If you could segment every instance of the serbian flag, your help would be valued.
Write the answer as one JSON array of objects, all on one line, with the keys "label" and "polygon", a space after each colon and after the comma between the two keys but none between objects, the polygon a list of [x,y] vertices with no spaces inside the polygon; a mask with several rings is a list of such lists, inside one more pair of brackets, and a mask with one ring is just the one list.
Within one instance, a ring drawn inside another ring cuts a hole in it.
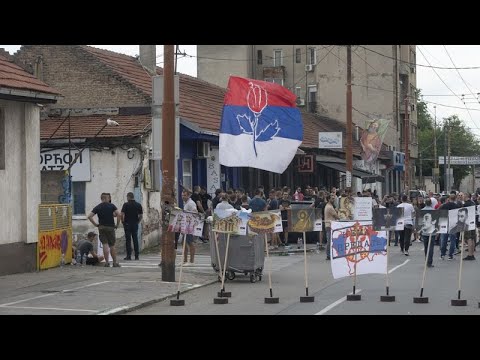
[{"label": "serbian flag", "polygon": [[296,96],[284,87],[274,83],[231,76],[229,80],[227,92],[225,96],[219,139],[219,160],[220,164],[231,167],[249,167],[261,169],[282,174],[291,162],[303,140],[303,125],[300,112],[296,107]]}]

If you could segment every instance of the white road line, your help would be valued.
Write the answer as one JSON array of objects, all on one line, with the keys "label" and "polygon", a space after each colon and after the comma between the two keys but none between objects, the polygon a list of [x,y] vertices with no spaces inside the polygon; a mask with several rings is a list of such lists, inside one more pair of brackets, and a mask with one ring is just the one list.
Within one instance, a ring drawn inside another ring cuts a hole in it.
[{"label": "white road line", "polygon": [[411,259],[406,259],[408,260],[405,260],[402,264],[398,265],[387,272],[389,273],[389,274],[401,267],[407,264],[410,260]]},{"label": "white road line", "polygon": [[0,307],[4,307],[9,306],[28,301],[37,299],[51,296],[56,295],[63,292],[63,293],[70,292],[83,288],[94,286],[110,282],[111,281],[101,281],[103,282],[99,282],[86,285],[66,290],[62,290],[57,292],[50,293],[29,298],[16,301],[8,303],[0,304]]},{"label": "white road line", "polygon": [[97,315],[109,315],[113,313],[116,313],[120,311],[129,309],[129,306],[122,306],[117,308],[109,309],[109,310],[97,313]]},{"label": "white road line", "polygon": [[[345,296],[340,299],[329,305],[314,315],[322,315],[324,314],[336,306],[346,301],[347,297]],[[354,293],[356,294],[362,291],[363,290],[359,289]],[[353,294],[353,291],[352,293],[349,294]]]},{"label": "white road line", "polygon": [[[319,312],[314,315],[321,315],[327,312],[336,306],[340,304],[345,301],[346,301],[346,296],[345,296],[331,304],[326,307]],[[398,265],[387,272],[389,273],[389,274],[403,266],[407,264],[410,260],[411,259],[406,259],[402,264]],[[360,289],[355,292],[357,293],[361,291],[361,289]]]},{"label": "white road line", "polygon": [[40,307],[32,307],[14,306],[2,306],[6,308],[26,309],[30,309],[47,310],[52,310],[59,311],[57,310],[66,311],[85,312],[97,312],[97,310],[78,309],[60,308]]}]

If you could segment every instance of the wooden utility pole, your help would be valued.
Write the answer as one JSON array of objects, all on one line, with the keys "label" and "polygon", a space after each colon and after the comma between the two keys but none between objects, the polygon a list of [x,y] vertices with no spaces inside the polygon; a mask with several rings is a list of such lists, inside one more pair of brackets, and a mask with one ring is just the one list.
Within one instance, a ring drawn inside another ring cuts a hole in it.
[{"label": "wooden utility pole", "polygon": [[351,83],[352,79],[351,68],[351,45],[347,45],[347,81],[346,104],[346,172],[346,188],[351,188],[351,181],[353,168],[352,139],[352,96]]},{"label": "wooden utility pole", "polygon": [[166,209],[175,205],[175,113],[174,90],[174,45],[164,45],[164,67],[163,71],[164,79],[164,96],[162,110],[162,173],[161,206],[163,215],[162,228],[161,257],[162,281],[175,282],[175,261],[174,232],[167,232],[168,222],[168,213]]}]

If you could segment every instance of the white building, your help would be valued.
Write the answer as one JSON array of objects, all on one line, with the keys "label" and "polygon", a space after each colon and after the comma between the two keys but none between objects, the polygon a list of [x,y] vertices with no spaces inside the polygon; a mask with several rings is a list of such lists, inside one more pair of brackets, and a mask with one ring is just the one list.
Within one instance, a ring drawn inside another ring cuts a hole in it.
[{"label": "white building", "polygon": [[61,97],[58,92],[11,62],[9,58],[0,54],[0,206],[1,221],[0,244],[0,275],[36,270],[38,233],[38,206],[40,202],[40,172],[38,166],[38,162],[40,147],[40,110],[41,104],[54,103]]}]

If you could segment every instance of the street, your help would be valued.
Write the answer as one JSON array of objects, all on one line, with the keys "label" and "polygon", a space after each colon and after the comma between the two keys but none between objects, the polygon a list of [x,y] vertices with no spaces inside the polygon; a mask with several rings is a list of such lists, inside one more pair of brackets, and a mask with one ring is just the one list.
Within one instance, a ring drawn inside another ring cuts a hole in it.
[{"label": "street", "polygon": [[[357,291],[361,296],[361,301],[346,301],[346,295],[352,292],[352,278],[332,279],[330,265],[325,259],[325,252],[318,254],[314,252],[308,253],[309,279],[309,295],[316,297],[313,303],[300,303],[299,297],[305,295],[304,271],[303,253],[299,253],[287,257],[273,256],[272,288],[274,296],[281,298],[279,304],[264,304],[264,298],[269,296],[267,269],[261,282],[252,284],[247,277],[239,275],[232,281],[226,281],[224,290],[232,292],[232,296],[225,305],[216,305],[212,303],[220,288],[220,283],[216,283],[196,289],[184,294],[180,298],[185,300],[185,307],[171,307],[169,299],[126,314],[129,315],[144,315],[148,314],[163,315],[170,314],[201,315],[232,315],[236,314],[271,315],[391,315],[429,315],[480,314],[478,304],[480,297],[479,265],[477,261],[463,261],[462,298],[467,300],[467,307],[455,307],[450,305],[450,301],[457,298],[458,274],[460,255],[456,256],[454,261],[439,260],[439,247],[435,246],[434,268],[427,268],[424,292],[424,296],[429,298],[429,304],[413,304],[413,297],[419,297],[424,264],[423,243],[413,243],[408,257],[400,253],[399,247],[390,246],[390,295],[396,295],[396,301],[391,303],[380,302],[380,296],[385,294],[385,275],[375,274],[357,276]],[[284,261],[284,266],[279,265]]]}]

